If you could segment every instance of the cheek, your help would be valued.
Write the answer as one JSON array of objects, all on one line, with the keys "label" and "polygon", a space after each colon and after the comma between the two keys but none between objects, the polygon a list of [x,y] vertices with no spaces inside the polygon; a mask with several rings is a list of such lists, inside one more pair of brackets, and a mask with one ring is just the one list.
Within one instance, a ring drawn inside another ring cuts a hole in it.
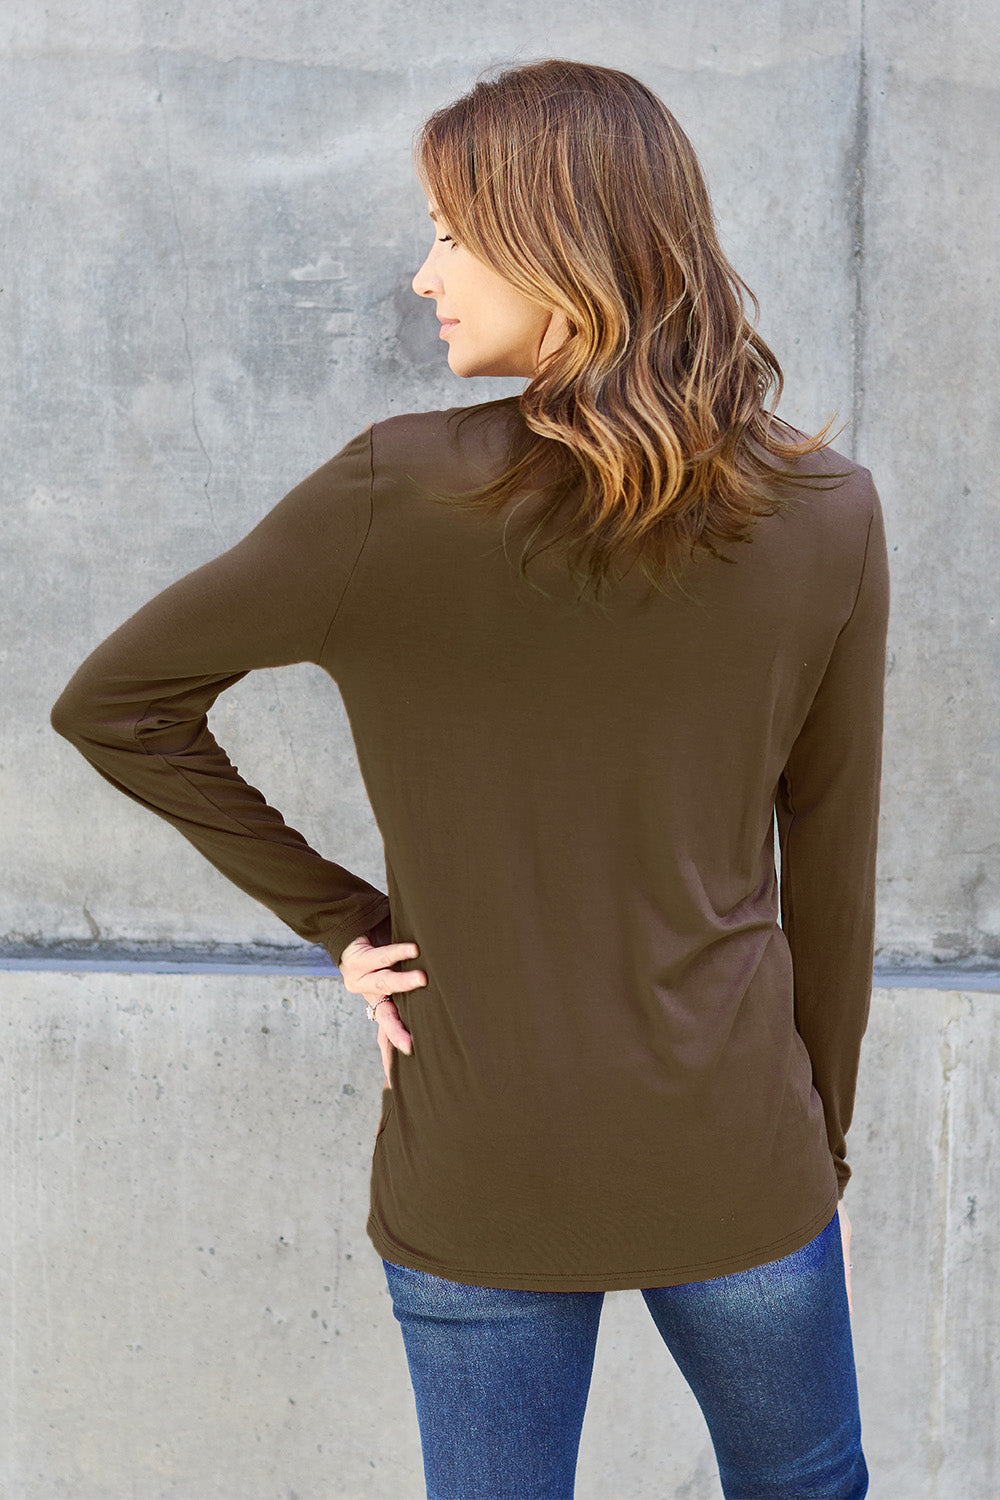
[{"label": "cheek", "polygon": [[500,341],[512,348],[524,349],[534,341],[538,324],[537,316],[521,302],[512,299],[507,295],[493,298],[488,327],[483,332],[490,332]]},{"label": "cheek", "polygon": [[517,331],[511,340],[528,355],[536,355],[545,333],[548,320],[547,314],[541,313],[536,309],[521,311],[516,324]]}]

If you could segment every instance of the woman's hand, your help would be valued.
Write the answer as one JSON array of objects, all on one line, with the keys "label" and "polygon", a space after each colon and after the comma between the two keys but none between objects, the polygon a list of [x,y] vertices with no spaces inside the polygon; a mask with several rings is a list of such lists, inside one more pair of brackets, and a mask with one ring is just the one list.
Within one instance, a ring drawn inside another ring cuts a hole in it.
[{"label": "woman's hand", "polygon": [[851,1228],[850,1222],[842,1200],[838,1204],[846,1284],[849,1307],[849,1312],[853,1313],[851,1286],[851,1273],[850,1250]]},{"label": "woman's hand", "polygon": [[[390,1067],[393,1045],[409,1056],[412,1051],[412,1038],[400,1019],[394,1001],[382,998],[396,992],[405,992],[427,984],[427,975],[421,970],[396,971],[390,965],[419,954],[419,946],[411,942],[375,945],[368,936],[362,936],[349,943],[341,955],[339,966],[345,987],[350,993],[360,993],[372,1007],[381,1000],[375,1014],[378,1025],[378,1043],[382,1057],[386,1085],[390,1087]],[[375,937],[387,936],[388,919],[372,931]]]}]

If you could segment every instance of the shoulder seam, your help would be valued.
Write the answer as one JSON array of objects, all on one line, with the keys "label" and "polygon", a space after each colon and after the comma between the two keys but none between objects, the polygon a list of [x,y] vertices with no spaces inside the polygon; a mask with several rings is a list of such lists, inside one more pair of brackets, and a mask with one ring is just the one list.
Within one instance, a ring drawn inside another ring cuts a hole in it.
[{"label": "shoulder seam", "polygon": [[[320,662],[325,652],[330,635],[359,563],[372,527],[373,517],[374,455],[374,422],[367,427],[369,458],[368,508],[368,514],[359,547],[331,616],[329,623],[316,656],[316,663]],[[359,436],[364,436],[364,431]]]},{"label": "shoulder seam", "polygon": [[868,476],[871,495],[871,505],[867,528],[863,557],[855,596],[850,613],[841,630],[846,628],[854,616],[861,594],[866,573],[876,506],[877,502],[875,485],[870,470],[862,466],[862,472]]}]

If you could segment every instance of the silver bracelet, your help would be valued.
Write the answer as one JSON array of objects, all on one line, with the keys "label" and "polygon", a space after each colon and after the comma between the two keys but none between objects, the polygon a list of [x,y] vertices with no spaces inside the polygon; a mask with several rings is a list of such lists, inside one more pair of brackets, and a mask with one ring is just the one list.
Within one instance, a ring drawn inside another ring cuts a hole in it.
[{"label": "silver bracelet", "polygon": [[377,1019],[375,1012],[378,1006],[391,997],[389,996],[384,996],[373,1005],[366,1003],[367,1014],[369,1020],[376,1021]]}]

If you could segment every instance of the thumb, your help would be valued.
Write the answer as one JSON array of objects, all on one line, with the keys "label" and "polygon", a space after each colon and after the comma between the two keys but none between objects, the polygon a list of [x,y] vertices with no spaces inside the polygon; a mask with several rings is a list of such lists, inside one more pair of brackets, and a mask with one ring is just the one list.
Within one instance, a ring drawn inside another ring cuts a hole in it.
[{"label": "thumb", "polygon": [[343,963],[346,958],[352,954],[364,952],[370,950],[374,945],[367,935],[361,935],[349,943],[343,950],[340,956],[340,962],[339,967],[343,968]]}]

